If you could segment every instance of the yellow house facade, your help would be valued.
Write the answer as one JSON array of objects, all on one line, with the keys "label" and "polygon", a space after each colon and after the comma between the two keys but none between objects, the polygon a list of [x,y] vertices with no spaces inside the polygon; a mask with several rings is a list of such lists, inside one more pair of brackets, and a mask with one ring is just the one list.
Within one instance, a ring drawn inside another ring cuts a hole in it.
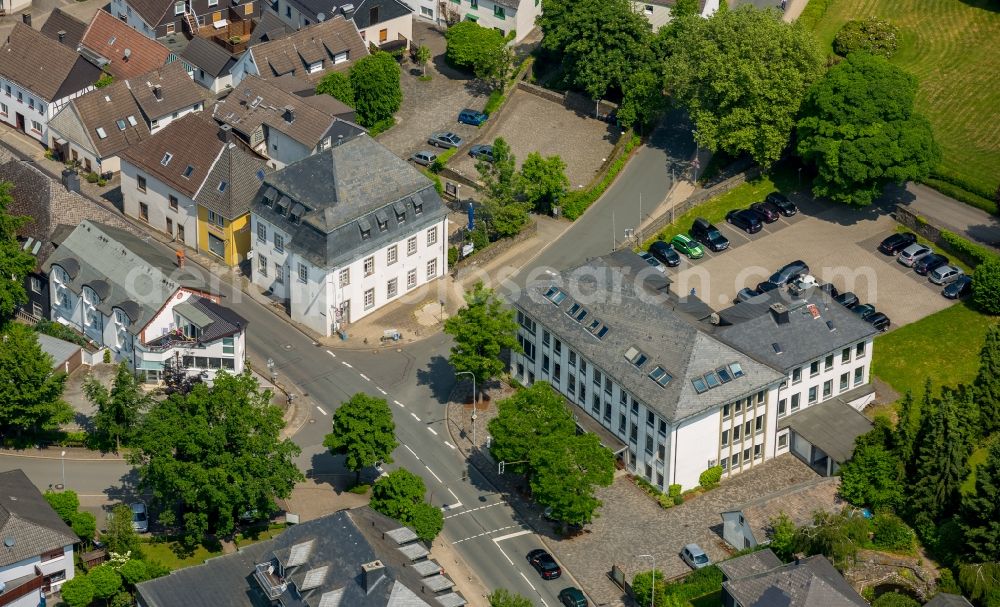
[{"label": "yellow house facade", "polygon": [[250,247],[250,215],[247,213],[230,220],[199,204],[198,209],[198,239],[200,251],[219,260],[229,266],[235,266],[246,260]]}]

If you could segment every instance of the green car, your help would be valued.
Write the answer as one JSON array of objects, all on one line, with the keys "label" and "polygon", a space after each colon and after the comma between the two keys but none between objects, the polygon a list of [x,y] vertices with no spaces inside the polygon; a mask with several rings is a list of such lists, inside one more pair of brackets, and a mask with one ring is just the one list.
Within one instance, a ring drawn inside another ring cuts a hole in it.
[{"label": "green car", "polygon": [[685,234],[678,234],[672,238],[671,243],[675,250],[685,254],[692,259],[697,259],[703,257],[704,251],[700,244]]}]

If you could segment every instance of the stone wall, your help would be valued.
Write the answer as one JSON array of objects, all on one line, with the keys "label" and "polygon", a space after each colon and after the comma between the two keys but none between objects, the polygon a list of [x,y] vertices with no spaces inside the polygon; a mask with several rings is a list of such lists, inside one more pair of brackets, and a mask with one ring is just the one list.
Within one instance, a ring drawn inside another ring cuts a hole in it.
[{"label": "stone wall", "polygon": [[534,237],[537,232],[537,223],[534,219],[518,234],[514,237],[500,240],[490,244],[485,250],[475,252],[470,256],[455,263],[452,267],[452,274],[455,279],[460,280],[467,276],[478,268],[485,265],[504,254],[516,245],[530,238]]},{"label": "stone wall", "polygon": [[[517,88],[523,91],[559,104],[570,110],[586,115],[593,116],[595,109],[595,101],[580,93],[572,91],[562,93],[520,80],[517,83]],[[615,104],[602,99],[597,107],[599,115],[603,117],[611,114],[619,107]]]}]

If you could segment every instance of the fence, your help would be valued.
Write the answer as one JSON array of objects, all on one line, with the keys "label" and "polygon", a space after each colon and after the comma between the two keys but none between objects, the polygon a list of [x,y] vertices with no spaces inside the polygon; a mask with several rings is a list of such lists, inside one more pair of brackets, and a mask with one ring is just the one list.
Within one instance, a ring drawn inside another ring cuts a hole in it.
[{"label": "fence", "polygon": [[537,231],[537,222],[533,219],[520,233],[513,237],[500,240],[490,244],[486,249],[479,251],[464,259],[459,260],[452,268],[452,273],[455,280],[460,280],[478,268],[501,256],[516,245],[536,235]]}]

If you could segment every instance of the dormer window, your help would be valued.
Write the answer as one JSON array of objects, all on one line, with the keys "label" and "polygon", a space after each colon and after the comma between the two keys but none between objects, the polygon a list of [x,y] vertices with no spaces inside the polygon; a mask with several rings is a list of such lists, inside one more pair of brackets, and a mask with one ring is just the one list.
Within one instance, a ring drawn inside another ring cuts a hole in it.
[{"label": "dormer window", "polygon": [[414,201],[413,205],[414,207],[414,211],[415,215],[419,215],[418,216],[422,214],[422,206],[423,206],[421,201]]},{"label": "dormer window", "polygon": [[308,65],[308,73],[313,74],[322,71],[323,67],[323,60]]},{"label": "dormer window", "polygon": [[388,217],[384,212],[380,211],[375,214],[378,230],[380,233],[388,231]]},{"label": "dormer window", "polygon": [[406,217],[405,210],[403,209],[395,208],[395,215],[397,224],[401,224],[405,223]]},{"label": "dormer window", "polygon": [[371,238],[371,228],[370,224],[366,218],[362,218],[358,220],[358,224],[360,231],[362,240],[367,240]]},{"label": "dormer window", "polygon": [[171,153],[167,152],[167,154],[166,152],[161,160],[161,165],[166,166],[167,166],[172,159],[173,157]]}]

